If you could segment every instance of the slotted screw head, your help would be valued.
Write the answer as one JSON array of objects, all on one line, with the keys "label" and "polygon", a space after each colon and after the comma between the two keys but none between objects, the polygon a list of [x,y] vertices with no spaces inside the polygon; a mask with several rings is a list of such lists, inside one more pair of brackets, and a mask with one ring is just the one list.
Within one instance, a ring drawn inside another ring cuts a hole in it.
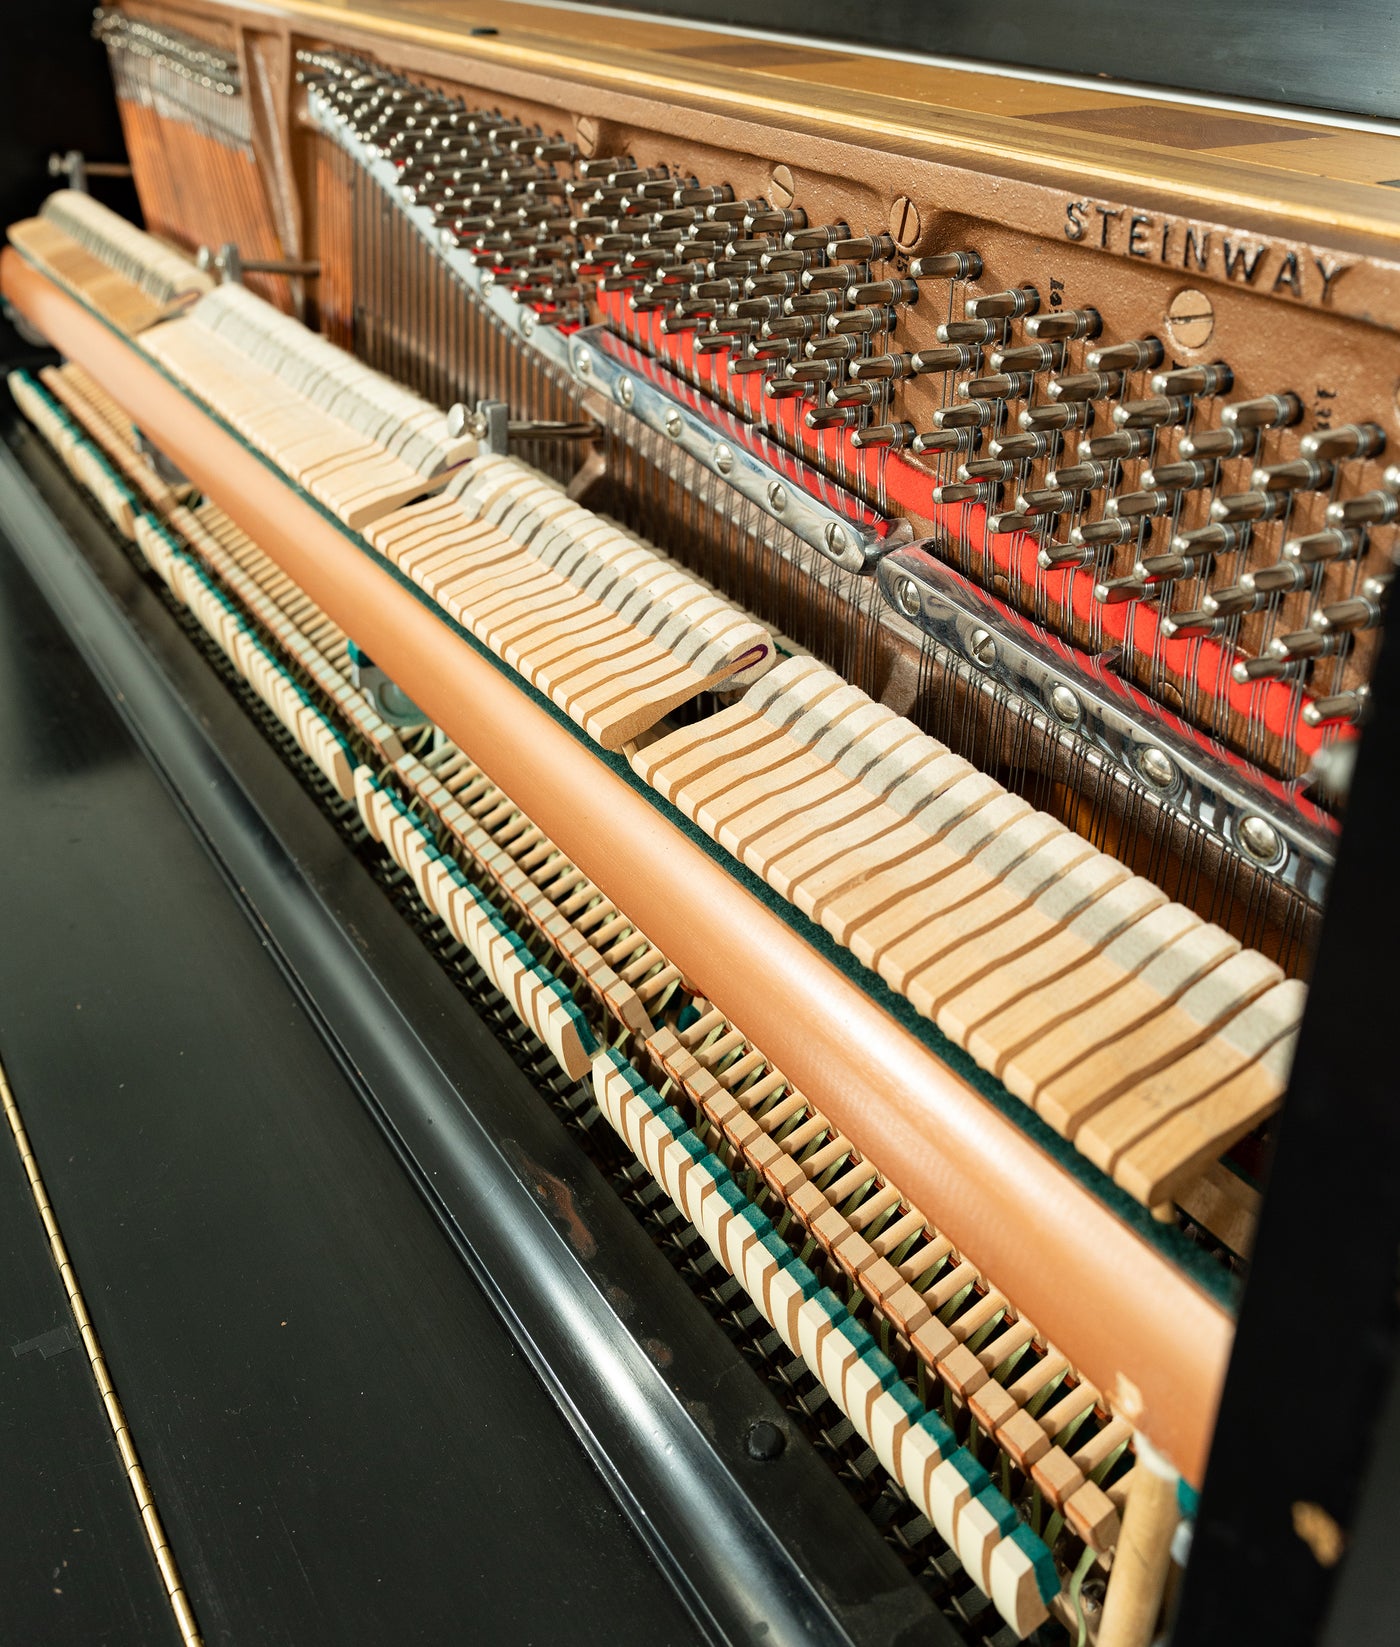
[{"label": "slotted screw head", "polygon": [[972,662],[983,668],[987,668],[996,662],[997,654],[994,637],[985,629],[977,628],[970,635],[968,645],[968,654]]},{"label": "slotted screw head", "polygon": [[668,437],[674,440],[680,440],[683,430],[682,418],[676,410],[668,410],[665,414],[663,421],[663,427]]},{"label": "slotted screw head", "polygon": [[782,513],[787,506],[788,495],[784,487],[779,482],[772,482],[767,489],[767,497],[770,508],[776,513]]},{"label": "slotted screw head", "polygon": [[1177,771],[1174,763],[1164,751],[1154,746],[1145,746],[1136,754],[1135,765],[1140,775],[1155,788],[1166,790],[1176,781]]},{"label": "slotted screw head", "polygon": [[1282,842],[1274,826],[1261,816],[1250,814],[1241,820],[1238,830],[1240,843],[1251,857],[1262,864],[1273,863],[1280,855]]},{"label": "slotted screw head", "polygon": [[715,447],[712,454],[713,464],[716,470],[722,475],[727,475],[732,471],[734,463],[734,455],[731,449],[723,443],[719,443]]},{"label": "slotted screw head", "polygon": [[921,608],[919,587],[914,579],[905,577],[896,584],[893,592],[896,605],[908,616],[915,617],[919,615]]},{"label": "slotted screw head", "polygon": [[634,402],[635,392],[633,381],[628,377],[624,376],[619,378],[615,386],[615,394],[618,401],[624,408],[630,408]]},{"label": "slotted screw head", "polygon": [[1072,725],[1078,720],[1080,713],[1080,703],[1072,689],[1066,685],[1061,684],[1054,687],[1049,695],[1049,703],[1053,713],[1063,724]]},{"label": "slotted screw head", "polygon": [[838,523],[832,522],[827,525],[824,536],[827,547],[834,555],[841,555],[845,553],[849,546],[848,538],[845,530]]}]

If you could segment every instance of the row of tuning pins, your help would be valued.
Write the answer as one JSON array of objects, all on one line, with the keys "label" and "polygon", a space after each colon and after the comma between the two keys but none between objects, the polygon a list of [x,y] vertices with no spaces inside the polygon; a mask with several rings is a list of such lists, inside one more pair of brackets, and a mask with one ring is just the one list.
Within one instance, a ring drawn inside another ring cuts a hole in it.
[{"label": "row of tuning pins", "polygon": [[577,159],[577,145],[491,111],[469,109],[459,100],[371,73],[350,73],[319,89],[363,147],[395,168],[399,190],[407,202],[432,212],[444,245],[466,250],[520,299],[535,308],[540,325],[585,321],[584,291],[575,275],[575,246],[566,232],[571,213],[556,166]]},{"label": "row of tuning pins", "polygon": [[710,186],[620,161],[587,163],[571,197],[579,211],[571,227],[592,247],[581,259],[581,270],[598,277],[602,290],[625,293],[632,313],[658,313],[664,335],[693,334],[697,354],[726,357],[731,375],[760,377],[766,400],[811,400],[803,418],[810,429],[851,428],[856,447],[908,445],[914,433],[888,421],[892,385],[902,377],[949,369],[947,361],[897,355],[879,347],[897,328],[900,307],[917,303],[923,282],[973,279],[981,272],[980,260],[971,252],[953,252],[912,260],[906,274],[878,277],[874,266],[894,259],[898,249],[889,234],[857,235],[845,224],[810,225],[802,208],[775,206],[763,199],[737,199],[729,185]]}]

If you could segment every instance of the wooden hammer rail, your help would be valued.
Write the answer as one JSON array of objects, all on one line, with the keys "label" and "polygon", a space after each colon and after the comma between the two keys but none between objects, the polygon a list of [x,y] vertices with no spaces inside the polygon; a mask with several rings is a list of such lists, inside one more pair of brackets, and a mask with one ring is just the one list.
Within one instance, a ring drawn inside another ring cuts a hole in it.
[{"label": "wooden hammer rail", "polygon": [[0,262],[0,285],[23,314],[117,397],[141,428],[449,733],[537,824],[722,1011],[734,1016],[835,1124],[873,1158],[899,1162],[902,1185],[919,1205],[937,1208],[941,1228],[1007,1291],[1109,1398],[1154,1438],[1191,1480],[1202,1471],[1232,1327],[1226,1309],[1170,1260],[1156,1243],[1053,1161],[998,1108],[965,1083],[698,844],[667,825],[623,773],[597,757],[549,710],[503,679],[496,664],[466,643],[337,526],[95,317],[8,251]]},{"label": "wooden hammer rail", "polygon": [[[1129,1425],[1096,1412],[1100,1399],[948,1242],[731,1026],[703,1002],[685,1009],[695,1020],[677,1034],[664,1026],[634,1040],[638,1052],[690,1099],[726,1166],[750,1170],[782,1225],[806,1230],[807,1254],[825,1254],[824,1273],[839,1292],[822,1294],[828,1319],[869,1312],[886,1351],[935,1373],[944,1387],[945,1428],[919,1433],[940,1435],[940,1492],[909,1476],[909,1411],[872,1424],[886,1396],[851,1416],[895,1476],[933,1519],[977,1583],[996,1592],[1000,1609],[1022,1631],[1032,1626],[1059,1583],[1025,1539],[994,1552],[1014,1527],[990,1503],[978,1453],[1001,1475],[1001,1503],[1013,1490],[1036,1528],[1048,1513],[1047,1540],[1081,1539],[1098,1557],[1110,1554],[1132,1471],[1101,1488],[1128,1443]],[[401,756],[394,776],[417,780],[439,840],[367,765],[356,766],[351,786],[368,830],[413,879],[424,903],[471,952],[568,1073],[577,1077],[590,1067],[587,1030],[437,844],[461,832],[445,827],[445,815],[457,810],[477,836],[471,864],[502,858],[551,910],[555,938],[569,923],[554,905],[576,905],[575,923],[616,927],[616,913],[450,744],[428,755],[433,774],[413,756]],[[264,625],[280,615],[302,641],[345,663],[344,637],[218,510],[207,502],[195,512],[178,505],[168,510],[173,525],[198,539],[199,557],[182,552],[148,515],[137,516],[136,537],[154,567],[276,710],[280,707],[246,657],[249,636],[199,568],[205,562],[252,597]],[[107,450],[122,456],[121,415],[77,367],[47,375]],[[321,730],[303,709],[283,722],[343,795],[345,774],[328,771],[319,746]],[[734,1271],[762,1309],[771,1303],[772,1275],[756,1285],[748,1262]],[[677,977],[674,966],[648,978],[650,1001]],[[130,447],[127,426],[128,469],[140,480],[144,464]],[[846,1408],[849,1377],[841,1377],[830,1392]],[[979,1509],[970,1510],[969,1481],[982,1481]],[[148,495],[169,495],[146,467]],[[876,1362],[886,1383],[895,1364],[881,1354]],[[1077,1565],[1079,1544],[1072,1544],[1065,1570]],[[818,1354],[813,1375],[832,1377]],[[642,968],[657,952],[643,941]],[[715,1251],[728,1264],[733,1256],[723,1242]]]}]

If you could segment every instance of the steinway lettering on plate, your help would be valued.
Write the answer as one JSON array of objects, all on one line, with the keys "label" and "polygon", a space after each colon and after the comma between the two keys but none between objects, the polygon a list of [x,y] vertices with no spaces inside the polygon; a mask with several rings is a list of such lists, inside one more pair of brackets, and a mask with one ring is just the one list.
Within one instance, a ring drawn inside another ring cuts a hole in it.
[{"label": "steinway lettering on plate", "polygon": [[1310,304],[1328,304],[1337,281],[1352,266],[1338,258],[1273,240],[1131,208],[1080,198],[1067,200],[1062,233],[1066,239],[1196,274],[1214,275],[1267,292],[1286,295]]}]

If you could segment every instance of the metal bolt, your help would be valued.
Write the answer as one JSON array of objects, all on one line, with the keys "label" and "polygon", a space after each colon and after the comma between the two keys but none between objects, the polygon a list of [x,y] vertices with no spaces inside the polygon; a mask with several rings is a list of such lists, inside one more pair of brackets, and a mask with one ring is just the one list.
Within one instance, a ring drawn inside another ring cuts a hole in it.
[{"label": "metal bolt", "polygon": [[633,382],[629,377],[623,376],[617,380],[615,387],[615,393],[617,401],[625,408],[630,408],[634,402],[635,392]]},{"label": "metal bolt", "polygon": [[675,409],[666,410],[663,421],[663,426],[666,434],[673,440],[680,440],[683,430],[683,423],[680,415]]},{"label": "metal bolt", "polygon": [[1080,703],[1074,691],[1066,685],[1060,683],[1051,690],[1048,701],[1052,711],[1059,720],[1067,725],[1072,725],[1078,720],[1080,713]]},{"label": "metal bolt", "polygon": [[450,438],[458,439],[472,428],[472,411],[465,403],[454,403],[447,411],[447,431]]},{"label": "metal bolt", "polygon": [[775,481],[768,486],[767,493],[768,504],[775,513],[782,513],[786,507],[788,500],[788,495],[784,487],[779,483]]},{"label": "metal bolt", "polygon": [[1166,327],[1173,342],[1181,349],[1200,349],[1208,343],[1213,333],[1215,316],[1212,301],[1207,295],[1197,289],[1187,289],[1180,292],[1172,299],[1166,314]]},{"label": "metal bolt", "polygon": [[536,317],[533,311],[527,308],[522,309],[519,320],[519,330],[524,337],[529,338],[533,333],[536,327]]},{"label": "metal bolt", "polygon": [[830,522],[825,529],[824,537],[827,548],[834,555],[839,557],[845,554],[849,546],[849,541],[846,531],[839,523]]},{"label": "metal bolt", "polygon": [[591,356],[580,349],[574,356],[574,367],[577,375],[581,377],[588,377],[592,375],[592,365]]},{"label": "metal bolt", "polygon": [[921,610],[920,589],[915,579],[905,577],[896,584],[893,592],[896,605],[908,616],[917,617]]},{"label": "metal bolt", "polygon": [[1176,780],[1178,770],[1170,757],[1158,747],[1149,745],[1140,749],[1135,758],[1135,765],[1140,775],[1156,788],[1164,790],[1170,788]]},{"label": "metal bolt", "polygon": [[596,118],[581,114],[576,121],[576,138],[581,155],[589,158],[596,152],[599,136],[599,127]]},{"label": "metal bolt", "polygon": [[734,464],[734,455],[731,449],[723,443],[719,443],[713,448],[712,459],[714,468],[722,475],[727,475],[732,471]]},{"label": "metal bolt", "polygon": [[1247,815],[1239,822],[1238,833],[1240,843],[1251,857],[1262,864],[1272,863],[1279,857],[1282,844],[1277,831],[1266,819],[1257,815]]},{"label": "metal bolt", "polygon": [[996,663],[997,653],[994,637],[985,629],[977,628],[971,633],[968,643],[968,656],[978,667],[987,668]]}]

